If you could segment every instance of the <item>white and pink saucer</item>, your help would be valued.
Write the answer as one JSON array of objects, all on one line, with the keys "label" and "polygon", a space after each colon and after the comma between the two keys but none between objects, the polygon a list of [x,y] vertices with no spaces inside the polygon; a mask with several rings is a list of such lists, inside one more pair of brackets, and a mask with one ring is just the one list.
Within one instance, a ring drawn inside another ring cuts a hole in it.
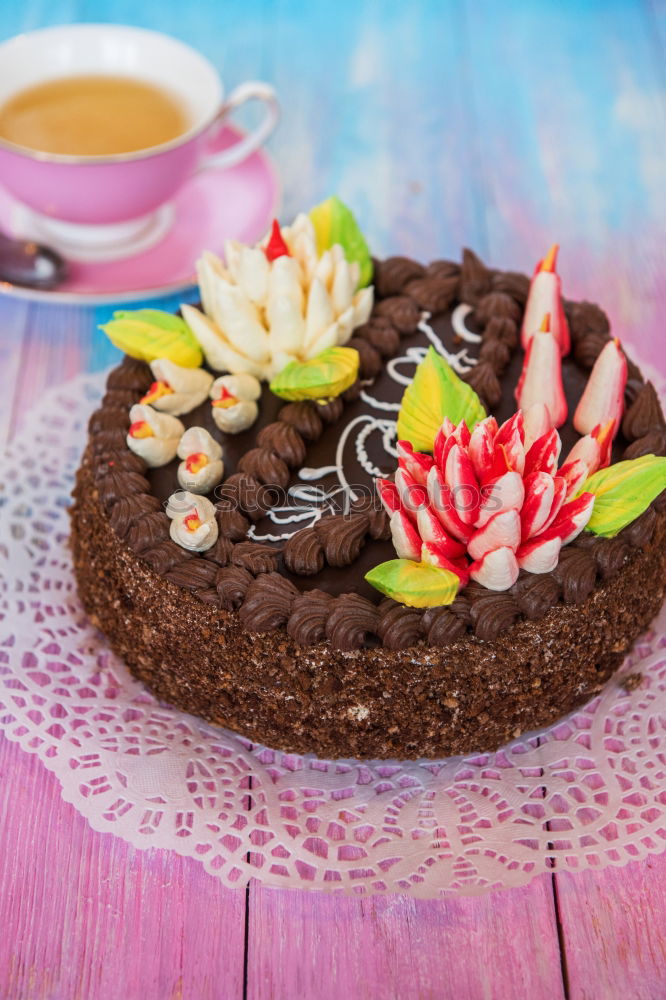
[{"label": "white and pink saucer", "polygon": [[[68,263],[68,279],[52,291],[30,289],[0,281],[0,293],[27,300],[81,305],[130,302],[174,293],[196,284],[193,264],[205,248],[221,255],[225,240],[232,238],[251,245],[265,233],[279,209],[279,185],[275,168],[265,150],[259,148],[236,166],[204,169],[186,180],[171,202],[144,219],[117,228],[115,245],[110,243],[108,230],[104,235],[103,245],[97,246],[93,238],[82,243],[79,227],[45,227],[41,217],[14,198],[0,185],[0,232],[45,243],[62,253]],[[215,153],[234,146],[244,134],[236,127],[226,124],[218,133],[209,151]]]}]

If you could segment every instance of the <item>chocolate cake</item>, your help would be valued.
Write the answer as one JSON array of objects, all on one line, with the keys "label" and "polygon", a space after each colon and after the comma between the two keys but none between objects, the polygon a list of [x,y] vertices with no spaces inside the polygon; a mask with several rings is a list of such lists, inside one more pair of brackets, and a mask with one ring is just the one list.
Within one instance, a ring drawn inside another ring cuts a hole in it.
[{"label": "chocolate cake", "polygon": [[[374,299],[368,317],[351,331],[345,346],[358,354],[358,375],[351,385],[327,399],[282,399],[264,382],[259,398],[242,403],[256,421],[232,434],[208,397],[180,416],[184,428],[203,428],[220,447],[200,460],[148,462],[127,445],[139,424],[129,412],[140,400],[156,397],[155,367],[129,356],[110,373],[103,402],[90,419],[88,445],[77,477],[72,512],[72,548],[80,593],[87,612],[129,667],[159,698],[259,743],[288,751],[337,758],[400,758],[441,757],[496,748],[521,733],[543,727],[588,700],[607,682],[663,602],[666,577],[666,495],[662,489],[618,530],[580,530],[567,544],[561,530],[553,569],[538,561],[549,542],[513,550],[523,562],[503,590],[486,572],[485,557],[435,555],[433,579],[452,583],[455,593],[438,603],[381,594],[372,584],[378,566],[424,566],[401,553],[400,518],[409,534],[422,529],[397,494],[383,497],[377,483],[391,483],[398,467],[408,470],[411,451],[396,451],[395,422],[406,386],[432,347],[497,422],[511,422],[527,365],[520,335],[531,285],[525,275],[488,268],[467,249],[460,264],[440,259],[426,266],[402,256],[373,262]],[[666,453],[666,427],[656,392],[628,357],[621,415],[613,435],[587,434],[608,449],[605,467]],[[595,304],[563,301],[560,320],[572,341],[561,368],[568,415],[558,430],[565,454],[581,439],[572,421],[597,358],[612,340],[607,317]],[[187,524],[173,506],[183,475],[222,461],[225,473],[208,494],[215,524],[207,524],[198,507],[194,522]],[[191,530],[213,530],[215,541],[196,551],[180,541]]]}]

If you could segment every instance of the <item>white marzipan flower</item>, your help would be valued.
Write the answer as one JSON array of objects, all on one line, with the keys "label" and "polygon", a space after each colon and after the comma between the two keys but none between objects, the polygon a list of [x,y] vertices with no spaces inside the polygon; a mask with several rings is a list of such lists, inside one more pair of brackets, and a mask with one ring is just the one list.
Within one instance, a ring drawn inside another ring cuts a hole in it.
[{"label": "white marzipan flower", "polygon": [[130,411],[130,428],[126,439],[128,447],[145,461],[149,467],[157,467],[167,464],[175,457],[179,442],[185,430],[182,422],[175,417],[165,413],[159,413],[150,406],[143,404],[135,404]]},{"label": "white marzipan flower", "polygon": [[205,428],[194,426],[187,429],[181,439],[176,454],[182,459],[177,472],[179,485],[185,490],[198,494],[206,494],[221,481],[224,470],[221,447]]},{"label": "white marzipan flower", "polygon": [[249,374],[225,375],[215,380],[209,390],[212,401],[212,414],[217,427],[225,433],[236,434],[249,428],[257,419],[259,411],[257,402],[261,394],[261,385],[257,378]]},{"label": "white marzipan flower", "polygon": [[188,491],[178,491],[171,495],[167,503],[166,512],[171,519],[170,532],[171,539],[185,549],[196,552],[205,551],[214,545],[218,536],[218,527],[215,515],[215,506],[207,499]]},{"label": "white marzipan flower", "polygon": [[265,240],[259,246],[249,247],[232,240],[225,243],[226,265],[212,253],[205,252],[196,265],[204,312],[188,305],[182,307],[184,318],[201,346],[209,365],[216,370],[270,379],[290,362],[310,360],[324,349],[348,343],[354,329],[367,321],[373,306],[373,288],[368,287],[358,290],[359,264],[347,261],[342,246],[335,244],[321,255],[317,254],[315,233],[310,217],[301,213],[290,227],[284,227],[280,232],[291,253],[269,261],[264,251]]},{"label": "white marzipan flower", "polygon": [[188,413],[205,400],[214,377],[202,368],[188,368],[178,365],[167,359],[156,359],[149,365],[156,380],[140,401],[143,404],[149,405],[162,412],[166,412],[176,416]]},{"label": "white marzipan flower", "polygon": [[263,366],[247,357],[235,349],[228,340],[222,337],[212,320],[206,315],[192,305],[182,304],[181,309],[183,317],[200,345],[210,367],[217,371],[232,371],[236,373],[247,373],[259,378],[263,377],[264,371]]}]

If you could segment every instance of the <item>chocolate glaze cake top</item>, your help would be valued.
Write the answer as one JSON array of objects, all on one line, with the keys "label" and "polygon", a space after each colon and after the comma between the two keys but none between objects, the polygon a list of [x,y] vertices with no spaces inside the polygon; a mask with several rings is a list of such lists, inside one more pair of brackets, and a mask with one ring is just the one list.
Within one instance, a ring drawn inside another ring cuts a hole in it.
[{"label": "chocolate glaze cake top", "polygon": [[[471,582],[449,607],[418,610],[382,598],[363,578],[369,569],[394,556],[387,517],[373,489],[373,478],[395,470],[395,419],[404,388],[430,343],[435,343],[501,423],[515,412],[514,392],[524,360],[518,334],[530,281],[524,275],[487,269],[471,251],[464,251],[462,265],[439,260],[426,267],[401,256],[375,263],[375,307],[368,323],[356,330],[349,345],[360,352],[360,379],[346,393],[327,404],[287,403],[264,388],[255,425],[238,435],[223,434],[214,426],[208,401],[181,418],[186,426],[203,426],[223,445],[226,477],[215,492],[219,537],[213,548],[201,554],[189,553],[171,541],[164,503],[177,488],[176,461],[152,470],[126,447],[128,412],[153,380],[148,365],[127,358],[110,374],[101,408],[90,419],[90,439],[100,496],[116,533],[156,570],[209,604],[238,612],[250,632],[284,628],[305,646],[327,636],[336,647],[349,650],[379,643],[394,649],[424,640],[440,646],[471,630],[481,639],[491,639],[521,617],[538,618],[564,597],[582,601],[604,577],[620,568],[632,549],[650,540],[656,516],[651,508],[612,540],[584,534],[564,549],[554,572],[537,575],[523,573],[510,591],[498,594]],[[622,428],[614,443],[613,460],[666,453],[666,428],[656,392],[630,360]],[[566,302],[565,307],[572,337],[572,354],[563,360],[563,381],[570,414],[574,412],[592,365],[610,336],[608,318],[595,304]],[[460,336],[454,331],[453,310],[462,302],[472,307]],[[559,430],[565,451],[578,438],[570,420]]]}]

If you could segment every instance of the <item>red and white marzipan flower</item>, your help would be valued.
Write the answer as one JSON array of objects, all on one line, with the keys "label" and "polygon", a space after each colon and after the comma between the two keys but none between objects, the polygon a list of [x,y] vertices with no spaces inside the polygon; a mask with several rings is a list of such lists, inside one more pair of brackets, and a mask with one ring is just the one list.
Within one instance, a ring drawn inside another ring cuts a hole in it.
[{"label": "red and white marzipan flower", "polygon": [[531,281],[524,314],[521,339],[523,348],[527,351],[528,345],[544,316],[550,314],[550,329],[557,342],[561,356],[568,354],[570,349],[570,337],[561,294],[561,282],[556,270],[556,265],[559,246],[554,244],[543,259],[537,265]]},{"label": "red and white marzipan flower", "polygon": [[627,362],[617,337],[608,342],[598,356],[574,415],[573,421],[575,429],[582,434],[589,434],[598,423],[606,424],[612,421],[607,444],[609,452],[613,439],[619,430],[623,408],[624,394],[628,372]]},{"label": "red and white marzipan flower", "polygon": [[[394,546],[400,558],[427,562],[455,573],[464,587],[470,577],[492,591],[503,591],[513,586],[521,569],[534,573],[550,572],[557,564],[561,547],[572,541],[586,526],[592,513],[594,497],[590,492],[574,496],[586,478],[609,461],[608,443],[609,425],[596,427],[576,444],[560,469],[558,463],[562,440],[538,408],[525,414],[520,410],[499,427],[493,415],[478,423],[471,433],[463,421],[456,427],[446,418],[435,440],[433,456],[416,452],[408,442],[398,441],[399,466],[393,481],[377,479],[377,489],[389,517]],[[526,439],[525,426],[541,432],[534,439]]]},{"label": "red and white marzipan flower", "polygon": [[561,347],[551,327],[551,313],[546,313],[542,318],[539,328],[533,332],[527,343],[522,371],[515,393],[518,406],[527,411],[537,404],[545,405],[550,427],[559,427],[566,422],[567,408],[562,379]]}]

